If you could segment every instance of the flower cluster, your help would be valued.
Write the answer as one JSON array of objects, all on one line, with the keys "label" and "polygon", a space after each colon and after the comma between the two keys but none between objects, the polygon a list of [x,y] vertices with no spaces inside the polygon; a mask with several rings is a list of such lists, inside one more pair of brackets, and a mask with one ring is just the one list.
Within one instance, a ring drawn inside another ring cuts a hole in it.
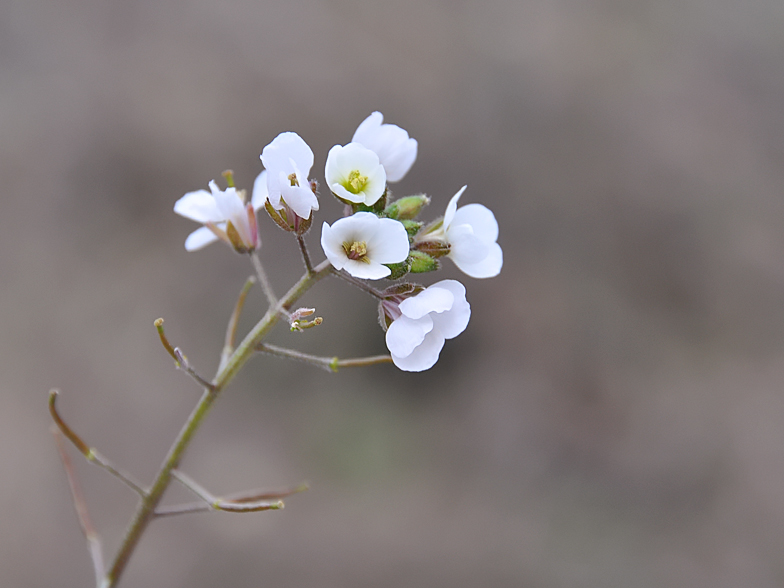
[{"label": "flower cluster", "polygon": [[[416,219],[431,199],[422,193],[393,200],[388,184],[402,180],[417,158],[418,143],[397,125],[384,124],[382,113],[374,112],[358,126],[350,144],[333,146],[327,156],[324,175],[328,189],[351,213],[331,223],[323,222],[320,242],[325,255],[336,271],[344,272],[359,280],[393,279],[439,270],[441,258],[449,258],[462,272],[476,279],[497,276],[504,262],[498,240],[498,225],[492,211],[477,203],[458,208],[458,202],[466,189],[465,185],[450,199],[443,216],[427,224]],[[184,246],[191,252],[220,239],[241,253],[253,253],[261,247],[255,213],[263,207],[277,225],[301,238],[311,227],[314,212],[320,210],[316,182],[308,177],[314,162],[313,151],[297,133],[283,132],[263,149],[260,158],[265,169],[257,176],[249,202],[244,191],[236,190],[229,175],[229,187],[223,191],[210,181],[210,192],[203,190],[188,193],[175,203],[174,212],[204,225],[189,236]],[[381,292],[369,285],[365,288],[380,299],[380,316],[393,362],[404,371],[422,371],[434,366],[446,339],[454,338],[466,328],[471,313],[463,285],[454,280],[443,280],[427,287],[403,281]]]}]

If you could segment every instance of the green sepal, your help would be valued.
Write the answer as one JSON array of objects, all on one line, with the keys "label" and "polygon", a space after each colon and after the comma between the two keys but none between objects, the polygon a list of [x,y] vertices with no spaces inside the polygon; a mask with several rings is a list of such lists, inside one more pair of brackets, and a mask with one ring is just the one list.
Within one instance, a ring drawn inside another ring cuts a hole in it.
[{"label": "green sepal", "polygon": [[294,231],[293,227],[287,221],[285,209],[280,211],[274,208],[268,200],[266,200],[264,206],[266,211],[275,224],[285,231],[290,232]]},{"label": "green sepal", "polygon": [[410,273],[425,273],[438,270],[440,266],[438,261],[424,252],[414,250],[411,251],[408,259],[411,261]]},{"label": "green sepal", "polygon": [[370,212],[379,216],[381,216],[386,206],[387,198],[390,190],[386,189],[382,195],[373,205],[369,206],[362,203],[354,203],[348,202],[340,198],[337,198],[342,202],[346,203],[351,206],[353,213],[362,212]]},{"label": "green sepal", "polygon": [[384,209],[384,215],[388,217],[403,221],[404,220],[412,220],[416,218],[421,211],[423,207],[430,203],[430,198],[424,194],[419,194],[401,198],[392,203]]},{"label": "green sepal", "polygon": [[225,231],[228,238],[235,251],[241,254],[249,253],[252,250],[244,244],[237,230],[231,221],[227,221]]},{"label": "green sepal", "polygon": [[421,229],[424,223],[418,221],[408,220],[399,220],[403,224],[408,234],[409,238],[413,238]]},{"label": "green sepal", "polygon": [[383,264],[391,270],[391,274],[386,279],[396,280],[403,277],[410,271],[411,267],[411,257],[409,257],[404,261],[399,263],[391,264]]}]

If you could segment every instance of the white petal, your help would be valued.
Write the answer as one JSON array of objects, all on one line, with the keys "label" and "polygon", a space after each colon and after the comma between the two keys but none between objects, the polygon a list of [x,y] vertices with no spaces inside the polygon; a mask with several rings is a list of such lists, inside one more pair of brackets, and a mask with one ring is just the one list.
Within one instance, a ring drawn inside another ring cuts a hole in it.
[{"label": "white petal", "polygon": [[187,193],[176,202],[174,206],[174,212],[184,217],[201,223],[212,222],[218,222],[224,219],[216,204],[212,194],[204,190],[201,190]]},{"label": "white petal", "polygon": [[480,279],[494,277],[500,273],[503,263],[503,256],[501,248],[497,243],[490,243],[487,256],[482,260],[472,263],[461,260],[450,255],[450,257],[458,268],[466,274],[471,277]]},{"label": "white petal", "polygon": [[371,262],[355,260],[346,258],[344,262],[343,269],[353,276],[362,279],[381,279],[391,275],[391,270],[387,267],[377,262],[369,261]]},{"label": "white petal", "polygon": [[[277,209],[281,208],[279,199],[284,188],[291,187],[290,175],[294,173],[302,188],[306,188],[308,183],[307,178],[313,163],[313,154],[308,145],[296,133],[286,132],[279,135],[263,149],[261,156],[262,163],[268,172],[267,183],[270,203]],[[293,197],[298,206],[302,199]],[[305,214],[305,219],[310,214]]]},{"label": "white petal", "polygon": [[375,111],[364,120],[357,128],[352,139],[352,142],[358,142],[367,145],[367,142],[372,142],[374,135],[381,126],[383,122],[383,117],[382,113]]},{"label": "white petal", "polygon": [[365,199],[365,193],[354,194],[350,192],[339,183],[334,183],[330,185],[330,190],[338,197],[349,202],[356,203],[363,203]]},{"label": "white petal", "polygon": [[451,224],[457,208],[457,204],[462,194],[466,190],[467,186],[463,186],[450,200],[447,207],[444,217],[443,226],[445,231],[448,230],[450,224]]},{"label": "white petal", "polygon": [[372,261],[384,264],[398,263],[405,261],[409,254],[409,244],[408,235],[402,223],[392,219],[380,219],[371,213],[356,213],[354,217],[363,214],[375,218],[373,229],[363,240],[367,242],[368,256]]},{"label": "white petal", "polygon": [[435,364],[444,345],[444,338],[440,331],[435,329],[427,334],[422,343],[411,353],[404,357],[391,353],[393,361],[398,368],[405,371],[416,372],[427,370]]},{"label": "white petal", "polygon": [[227,188],[225,192],[218,191],[213,194],[216,204],[225,220],[231,221],[243,242],[249,244],[251,239],[249,222],[245,205],[240,197],[237,193],[235,188]]},{"label": "white petal", "polygon": [[414,320],[403,316],[398,319],[393,321],[389,327],[386,334],[386,344],[391,353],[401,357],[407,356],[413,352],[415,348],[421,344],[426,336],[433,328],[433,323],[431,319],[426,316],[418,320]]},{"label": "white petal", "polygon": [[445,288],[440,288],[432,286],[426,289],[415,296],[406,299],[398,305],[402,314],[412,319],[418,319],[430,313],[439,313],[450,310],[455,299],[451,291]]},{"label": "white petal", "polygon": [[290,160],[294,160],[302,173],[306,175],[308,174],[313,164],[313,152],[304,140],[298,134],[291,132],[285,132],[280,134],[269,144],[263,150],[261,156],[262,163],[267,170],[277,170],[283,168],[287,169],[291,167]]},{"label": "white petal", "polygon": [[430,314],[435,326],[434,328],[439,330],[446,339],[450,339],[455,337],[464,331],[468,324],[471,313],[470,306],[466,299],[465,292],[465,287],[459,282],[455,280],[443,280],[429,287],[426,291],[432,289],[446,290],[452,293],[454,301],[448,311],[438,313],[434,312]]},{"label": "white petal", "polygon": [[351,142],[360,143],[376,153],[385,169],[388,182],[398,182],[409,170],[417,156],[417,142],[409,137],[408,133],[397,125],[389,124],[383,124],[383,115],[379,112],[374,112],[361,123],[355,132]]},{"label": "white petal", "polygon": [[[356,203],[363,203],[369,206],[373,204],[382,196],[386,186],[386,174],[376,153],[361,144],[352,142],[345,146],[335,145],[329,151],[325,168],[325,178],[330,188],[339,198]],[[351,173],[357,171],[368,179],[364,190],[355,195],[345,186],[349,181]]]},{"label": "white petal", "polygon": [[281,191],[281,197],[296,214],[302,218],[307,219],[311,214],[311,210],[319,210],[319,203],[317,197],[310,188],[309,184],[305,186],[298,186],[284,185]]},{"label": "white petal", "polygon": [[188,236],[185,242],[185,247],[187,251],[196,251],[218,240],[218,237],[206,227],[201,227]]},{"label": "white petal", "polygon": [[368,180],[366,188],[363,192],[365,205],[371,206],[377,202],[383,195],[386,188],[387,177],[383,165],[378,165],[368,176]]},{"label": "white petal", "polygon": [[447,236],[449,243],[451,247],[449,257],[457,263],[468,264],[474,264],[486,258],[489,253],[490,246],[493,242],[488,242],[481,239],[475,234],[471,226],[466,224],[457,225],[453,222],[449,229]]},{"label": "white petal", "polygon": [[[329,225],[328,223],[324,222],[322,228],[321,242],[322,248],[326,256],[332,265],[339,270],[343,268],[348,259],[343,248],[343,244],[344,240],[340,231]],[[339,224],[336,221],[335,225]]]},{"label": "white petal", "polygon": [[[493,242],[497,241],[498,235],[498,224],[494,215],[488,208],[480,204],[475,203],[459,208],[455,213],[451,222],[451,225],[469,224],[472,228],[475,235],[488,242]],[[447,239],[449,234],[447,230]]]},{"label": "white petal", "polygon": [[387,157],[380,158],[386,172],[388,182],[396,182],[402,179],[408,172],[417,158],[418,144],[415,139],[409,138],[403,145],[399,146],[395,153]]},{"label": "white petal", "polygon": [[267,176],[267,171],[265,170],[260,173],[255,180],[254,183],[251,202],[255,211],[265,206],[268,197]]}]

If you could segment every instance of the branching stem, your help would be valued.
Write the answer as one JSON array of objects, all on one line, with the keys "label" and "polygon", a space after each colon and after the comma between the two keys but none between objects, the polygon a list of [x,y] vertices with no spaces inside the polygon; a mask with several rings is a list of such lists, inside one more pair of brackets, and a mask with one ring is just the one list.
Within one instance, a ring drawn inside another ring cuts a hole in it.
[{"label": "branching stem", "polygon": [[121,471],[114,467],[111,462],[95,449],[88,446],[65,422],[59,414],[56,407],[56,402],[59,392],[54,389],[50,391],[49,400],[49,407],[50,413],[59,430],[77,449],[88,461],[97,465],[111,474],[137,493],[143,497],[147,494],[140,484],[129,474]]},{"label": "branching stem", "polygon": [[[227,495],[221,498],[217,498],[221,503],[226,504],[232,503],[236,505],[265,501],[278,500],[309,489],[307,484],[301,484],[295,487],[272,490],[261,490],[257,489],[249,491]],[[201,500],[199,501],[158,508],[155,512],[155,517],[160,517],[201,512],[206,512],[215,510],[211,504]]]},{"label": "branching stem", "polygon": [[101,539],[91,522],[84,497],[72,463],[67,453],[61,429],[53,426],[52,431],[68,480],[77,517],[82,531],[87,542],[87,547],[91,557],[93,564],[96,581],[96,586],[100,586],[104,573],[104,566]]},{"label": "branching stem", "polygon": [[299,235],[296,237],[305,266],[307,271],[309,275],[313,273],[313,268],[309,253],[303,236]]},{"label": "branching stem", "polygon": [[340,359],[337,357],[325,357],[312,355],[266,343],[262,343],[257,346],[257,350],[272,355],[302,361],[331,372],[337,372],[340,367],[361,367],[385,363],[391,363],[392,359],[390,355],[379,355],[360,358]]},{"label": "branching stem", "polygon": [[344,271],[331,268],[331,272],[335,275],[350,283],[363,291],[380,300],[384,300],[384,295],[379,291],[371,286],[366,282],[360,279],[354,277]]},{"label": "branching stem", "polygon": [[244,307],[246,297],[253,285],[257,281],[255,277],[251,276],[246,281],[238,297],[238,299],[228,324],[225,338],[224,347],[222,351],[219,370],[224,366],[234,349],[237,328],[240,316]]},{"label": "branching stem", "polygon": [[157,508],[172,477],[172,471],[178,467],[193,436],[215,401],[221,393],[255,352],[258,345],[279,320],[282,314],[287,313],[293,304],[317,282],[330,273],[331,264],[325,261],[314,268],[313,274],[307,274],[301,278],[277,304],[272,305],[264,316],[238,346],[218,372],[213,382],[213,387],[205,389],[201,398],[186,422],[168,453],[148,492],[142,499],[121,543],[120,547],[100,588],[110,588],[116,585],[147,526],[154,517]]},{"label": "branching stem", "polygon": [[253,251],[250,256],[260,284],[268,301],[270,308],[274,308],[277,304],[277,299],[271,285],[257,252]]}]

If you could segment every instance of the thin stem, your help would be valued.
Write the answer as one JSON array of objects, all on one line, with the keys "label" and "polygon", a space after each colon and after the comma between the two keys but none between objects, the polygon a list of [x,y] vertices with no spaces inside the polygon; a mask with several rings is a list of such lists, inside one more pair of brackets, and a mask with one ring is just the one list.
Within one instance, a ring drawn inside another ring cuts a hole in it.
[{"label": "thin stem", "polygon": [[269,280],[263,267],[256,251],[252,251],[250,256],[260,284],[268,301],[270,308],[277,306],[277,299],[273,291]]},{"label": "thin stem", "polygon": [[[308,484],[301,484],[295,487],[272,490],[254,490],[238,493],[231,494],[218,499],[225,503],[240,504],[274,500],[284,498],[308,489]],[[207,503],[203,501],[192,502],[158,508],[155,512],[155,517],[173,516],[173,515],[205,512],[215,510],[212,505]]]},{"label": "thin stem", "polygon": [[175,440],[158,472],[148,493],[142,499],[121,543],[120,547],[102,584],[101,588],[110,588],[116,585],[147,526],[152,519],[165,491],[171,480],[172,472],[179,464],[193,436],[214,402],[254,353],[257,346],[276,324],[280,318],[282,311],[286,311],[316,283],[328,274],[332,265],[325,261],[315,267],[312,274],[303,276],[275,306],[270,308],[264,316],[241,342],[215,377],[212,389],[205,389],[204,393]]},{"label": "thin stem", "polygon": [[198,374],[190,365],[182,350],[177,347],[173,347],[166,336],[163,328],[164,320],[160,318],[153,322],[159,334],[161,342],[166,350],[175,360],[176,367],[189,375],[200,385],[208,388],[212,386],[210,382]]},{"label": "thin stem", "polygon": [[224,366],[234,349],[237,327],[245,302],[248,293],[253,285],[257,281],[255,277],[251,275],[246,281],[241,290],[233,312],[230,318],[227,328],[224,345],[221,356],[220,363],[220,369]]},{"label": "thin stem", "polygon": [[229,501],[211,494],[194,480],[182,472],[176,469],[172,471],[172,475],[186,487],[203,500],[211,509],[229,512],[257,512],[265,510],[283,509],[283,502],[279,500],[274,502],[253,500],[237,501]]},{"label": "thin stem", "polygon": [[340,367],[360,367],[385,363],[391,363],[392,359],[390,355],[384,355],[370,356],[361,358],[343,359],[336,357],[325,357],[312,355],[266,343],[262,343],[257,346],[257,350],[268,354],[291,359],[299,360],[332,372],[337,372]]},{"label": "thin stem", "polygon": [[309,275],[313,273],[313,268],[309,253],[303,236],[297,235],[296,239],[298,243],[306,269]]},{"label": "thin stem", "polygon": [[162,344],[166,350],[172,357],[175,361],[179,361],[178,360],[173,347],[168,340],[165,334],[163,326],[164,322],[163,318],[159,318],[154,321],[154,323],[160,338]]},{"label": "thin stem", "polygon": [[177,367],[186,373],[201,386],[208,389],[212,389],[213,384],[198,374],[190,365],[186,357],[180,349],[177,346],[174,350],[174,353],[177,360]]},{"label": "thin stem", "polygon": [[66,474],[69,484],[75,509],[80,526],[87,543],[87,548],[92,560],[96,581],[96,586],[99,586],[104,574],[104,566],[101,540],[90,519],[85,500],[72,463],[67,453],[61,429],[52,426],[52,431]]},{"label": "thin stem", "polygon": [[60,432],[67,438],[88,461],[94,463],[114,476],[142,497],[147,495],[141,484],[134,480],[132,476],[115,468],[108,459],[101,454],[94,448],[89,447],[64,421],[59,414],[56,407],[56,402],[59,392],[54,389],[50,391],[49,400],[49,407],[51,415]]},{"label": "thin stem", "polygon": [[344,271],[331,268],[331,273],[341,278],[374,297],[380,300],[384,300],[385,298],[381,292],[374,288],[364,281],[354,277]]}]

